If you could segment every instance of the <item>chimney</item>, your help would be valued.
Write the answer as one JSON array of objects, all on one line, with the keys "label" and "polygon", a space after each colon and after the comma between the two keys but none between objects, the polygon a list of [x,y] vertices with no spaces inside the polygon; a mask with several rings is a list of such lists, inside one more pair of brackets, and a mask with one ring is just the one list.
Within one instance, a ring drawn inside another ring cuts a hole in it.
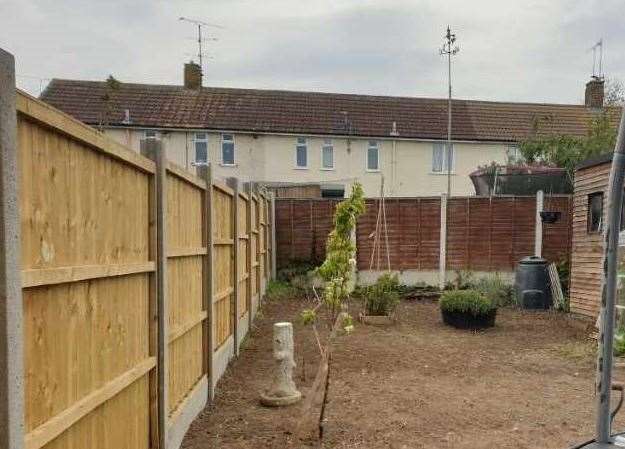
[{"label": "chimney", "polygon": [[188,89],[200,89],[202,86],[202,74],[201,67],[197,64],[192,61],[184,65],[184,87]]},{"label": "chimney", "polygon": [[585,106],[588,108],[599,109],[603,108],[604,104],[604,81],[602,77],[593,76],[591,80],[586,84],[585,95]]}]

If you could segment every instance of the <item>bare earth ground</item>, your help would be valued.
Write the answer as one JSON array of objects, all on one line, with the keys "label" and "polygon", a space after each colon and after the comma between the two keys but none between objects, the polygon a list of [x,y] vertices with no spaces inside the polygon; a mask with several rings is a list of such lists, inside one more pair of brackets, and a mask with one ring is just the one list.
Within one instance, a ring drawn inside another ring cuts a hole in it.
[{"label": "bare earth ground", "polygon": [[[389,328],[359,325],[351,335],[338,337],[334,346],[322,443],[324,448],[392,448],[489,448],[567,448],[591,437],[594,425],[594,344],[588,341],[586,323],[562,314],[547,312],[537,313],[500,309],[495,329],[476,333],[452,329],[442,324],[437,305],[429,302],[403,302],[398,312],[399,323]],[[267,385],[271,367],[271,323],[281,320],[292,320],[295,325],[297,373],[296,381],[304,394],[310,386],[317,368],[318,352],[309,329],[304,329],[296,323],[296,317],[304,304],[298,300],[267,303],[245,348],[219,384],[215,404],[204,411],[193,424],[183,444],[183,448],[284,448],[300,408],[267,409],[258,404],[258,392]],[[306,381],[302,380],[302,355],[306,360]],[[622,428],[625,421],[621,416],[616,428]],[[624,377],[620,370],[618,380]]]}]

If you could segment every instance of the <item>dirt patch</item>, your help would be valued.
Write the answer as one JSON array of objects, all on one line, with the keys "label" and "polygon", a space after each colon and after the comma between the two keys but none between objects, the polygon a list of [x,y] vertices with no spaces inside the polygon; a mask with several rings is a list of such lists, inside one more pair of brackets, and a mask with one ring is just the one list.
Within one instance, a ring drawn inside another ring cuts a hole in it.
[{"label": "dirt patch", "polygon": [[[399,323],[391,327],[378,327],[358,324],[351,335],[338,337],[333,351],[328,398],[325,413],[323,448],[355,448],[473,448],[567,448],[592,436],[594,423],[594,345],[588,341],[585,324],[563,314],[525,312],[507,309],[500,310],[495,328],[480,332],[459,331],[442,325],[437,305],[429,302],[403,302],[398,312]],[[299,408],[267,409],[258,404],[258,391],[265,387],[271,367],[271,323],[285,319],[294,320],[304,305],[299,300],[268,304],[244,350],[219,385],[216,401],[195,421],[183,444],[183,448],[285,448]],[[311,332],[295,323],[297,382],[304,394],[312,382],[319,356]],[[306,381],[301,378],[302,355],[306,360]],[[622,428],[625,421],[621,416],[615,428]],[[621,369],[617,374],[618,380],[625,380]]]}]

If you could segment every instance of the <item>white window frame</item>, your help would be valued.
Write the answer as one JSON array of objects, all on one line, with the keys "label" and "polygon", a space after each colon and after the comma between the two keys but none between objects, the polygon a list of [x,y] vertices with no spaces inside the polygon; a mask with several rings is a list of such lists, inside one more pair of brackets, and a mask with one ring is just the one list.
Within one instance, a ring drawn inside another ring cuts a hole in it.
[{"label": "white window frame", "polygon": [[[447,162],[448,161],[447,152],[447,142],[436,142],[432,144],[430,172],[431,174],[440,175],[447,175],[448,171]],[[443,151],[443,157],[441,169],[440,171],[434,171],[434,155],[438,145],[440,148],[442,145]],[[456,156],[456,149],[454,144],[452,141],[451,146],[452,155],[451,153],[451,170],[448,170],[451,175],[455,174]]]},{"label": "white window frame", "polygon": [[[367,172],[380,172],[381,159],[380,156],[380,142],[377,140],[367,140],[367,149],[365,153],[365,166]],[[377,168],[373,169],[369,167],[369,150],[375,148],[377,152]],[[374,145],[371,145],[373,141]]]},{"label": "white window frame", "polygon": [[[523,163],[523,157],[521,153],[519,145],[514,144],[510,144],[506,146],[506,164],[516,164]],[[513,154],[513,157],[510,155]]]},{"label": "white window frame", "polygon": [[[320,152],[321,160],[320,162],[321,170],[330,171],[335,169],[335,154],[332,139],[324,139],[321,149],[321,154]],[[324,152],[327,148],[331,150],[332,161],[332,165],[329,167],[324,166]]]},{"label": "white window frame", "polygon": [[[202,132],[196,132],[193,139],[194,157],[194,162],[197,164],[208,163],[210,158],[209,157],[209,142],[208,133]],[[197,150],[196,143],[206,143],[206,161],[199,161],[197,158]],[[205,137],[197,137],[202,134]]]},{"label": "white window frame", "polygon": [[[221,147],[220,145],[221,152],[221,165],[224,166],[231,167],[236,166],[236,150],[235,135],[230,133],[221,133]],[[224,162],[224,143],[231,142],[233,147],[233,153],[232,162]],[[225,136],[231,136],[231,139],[227,140],[226,141]]]},{"label": "white window frame", "polygon": [[[149,139],[157,140],[161,140],[161,135],[159,131],[154,129],[147,129],[143,130],[142,140],[151,140]],[[153,135],[148,135],[151,134]]]},{"label": "white window frame", "polygon": [[[295,145],[295,159],[294,163],[295,165],[295,169],[303,170],[308,169],[308,142],[306,137],[297,137]],[[306,165],[302,166],[298,165],[298,148],[303,147],[305,151],[305,155]]]}]

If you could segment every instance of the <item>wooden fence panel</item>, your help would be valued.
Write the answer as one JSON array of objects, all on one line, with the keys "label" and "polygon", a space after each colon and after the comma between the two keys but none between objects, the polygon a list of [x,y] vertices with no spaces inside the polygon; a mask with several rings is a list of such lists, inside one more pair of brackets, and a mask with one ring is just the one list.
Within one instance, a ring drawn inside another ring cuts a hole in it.
[{"label": "wooden fence panel", "polygon": [[258,303],[259,285],[260,280],[258,267],[259,261],[259,230],[258,232],[260,216],[259,215],[259,207],[258,196],[253,192],[250,199],[251,201],[251,222],[252,226],[251,233],[251,245],[252,249],[251,254],[251,296],[253,305]]},{"label": "wooden fence panel", "polygon": [[[518,197],[455,197],[448,200],[447,270],[513,271],[520,258],[533,254],[534,248],[536,200],[533,196]],[[379,215],[380,251],[373,258],[373,269],[387,269],[386,239],[388,238],[388,253],[392,270],[434,271],[438,269],[440,252],[440,197],[386,198],[383,210],[379,199],[366,199],[366,212],[359,218],[356,231],[357,249],[357,265],[359,270],[370,270],[376,227]],[[277,265],[282,268],[292,260],[297,260],[315,263],[331,229],[332,217],[337,200],[301,199],[277,199],[276,204]],[[569,257],[571,245],[571,227],[572,201],[569,196],[559,195],[545,197],[545,207],[563,213],[558,223],[543,225],[543,254],[548,260],[559,261]],[[384,209],[388,237],[384,233]]]},{"label": "wooden fence panel", "polygon": [[18,137],[22,250],[25,370],[25,444],[27,448],[83,447],[109,449],[122,447],[149,448],[154,432],[149,378],[155,374],[153,310],[155,298],[151,292],[150,273],[155,272],[151,236],[151,185],[154,168],[152,163],[104,139],[95,131],[36,100],[20,94],[18,98]]},{"label": "wooden fence panel", "polygon": [[167,221],[167,294],[168,332],[168,358],[167,363],[168,385],[168,415],[174,414],[183,401],[206,374],[203,359],[203,323],[207,316],[203,300],[203,258],[206,251],[203,240],[203,198],[205,186],[200,181],[181,176],[177,170],[170,166],[167,175],[166,213]]},{"label": "wooden fence panel", "polygon": [[249,242],[249,210],[248,206],[249,196],[243,193],[239,193],[238,204],[238,211],[239,231],[238,242],[239,248],[237,266],[237,277],[239,285],[238,294],[239,294],[238,309],[238,318],[243,317],[248,311],[251,300],[250,286],[248,280],[250,274],[248,269],[249,265],[249,252],[248,248]]},{"label": "wooden fence panel", "polygon": [[[153,161],[108,139],[100,133],[28,95],[17,92],[17,146],[20,222],[23,352],[23,389],[18,398],[24,402],[24,444],[27,449],[70,448],[116,449],[121,448],[178,448],[191,421],[199,413],[234,353],[235,314],[248,314],[253,287],[259,305],[268,271],[267,229],[270,225],[266,195],[254,195],[254,207],[245,195],[239,196],[224,184],[213,182],[209,169],[202,180],[167,162],[157,140],[141,147]],[[237,311],[234,295],[236,278],[243,298]],[[235,236],[235,210],[242,232]],[[240,265],[235,264],[235,247],[241,252]]]},{"label": "wooden fence panel", "polygon": [[213,183],[213,223],[212,227],[213,233],[213,261],[214,265],[213,292],[213,321],[215,340],[215,350],[225,343],[233,333],[234,325],[233,321],[234,293],[233,265],[234,247],[234,224],[232,220],[232,212],[234,191],[223,184]]}]

